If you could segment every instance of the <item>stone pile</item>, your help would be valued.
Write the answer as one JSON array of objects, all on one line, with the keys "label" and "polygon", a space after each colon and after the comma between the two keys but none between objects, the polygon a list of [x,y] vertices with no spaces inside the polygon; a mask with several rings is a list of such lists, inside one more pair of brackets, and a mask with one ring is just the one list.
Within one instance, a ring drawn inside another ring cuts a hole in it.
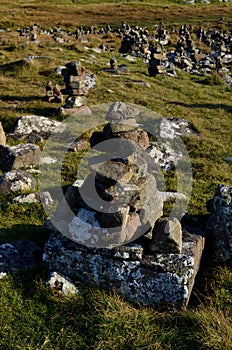
[{"label": "stone pile", "polygon": [[[204,30],[201,26],[194,30],[191,25],[182,25],[179,30],[179,39],[176,45],[176,49],[167,53],[168,60],[177,67],[191,73],[209,74],[217,72],[222,72],[226,73],[227,71],[226,65],[232,62],[231,47],[231,34],[228,32],[220,30]],[[205,54],[202,54],[195,44],[193,34],[200,41],[209,47],[209,53]]]},{"label": "stone pile", "polygon": [[102,228],[103,235],[94,235],[95,239],[90,232],[86,232],[86,238],[82,236],[82,243],[89,245],[96,245],[100,247],[119,245],[128,242],[144,233],[152,227],[157,219],[161,216],[163,207],[162,196],[157,189],[155,178],[147,172],[147,166],[146,161],[142,158],[141,151],[148,148],[149,144],[149,139],[147,133],[137,127],[135,116],[135,111],[132,107],[120,102],[115,102],[111,107],[106,115],[106,119],[109,123],[105,126],[102,132],[94,132],[90,140],[90,146],[102,153],[89,160],[90,173],[79,190],[85,204],[80,201],[77,215],[69,225],[69,237],[73,239],[77,236],[79,231],[83,231],[83,217],[92,217],[96,225]]},{"label": "stone pile", "polygon": [[[157,74],[165,74],[176,77],[175,68],[182,69],[187,72],[205,75],[215,73],[223,73],[225,82],[232,87],[232,80],[230,70],[228,66],[232,62],[231,39],[231,31],[220,29],[219,28],[206,30],[201,26],[194,29],[192,25],[185,24],[180,26],[179,30],[174,28],[169,33],[166,29],[162,21],[154,26],[154,31],[148,31],[148,29],[136,26],[131,26],[124,22],[119,27],[112,29],[109,24],[104,28],[96,28],[92,26],[89,28],[78,28],[73,32],[67,32],[59,27],[48,30],[44,30],[37,24],[31,27],[26,27],[18,30],[21,36],[36,42],[38,34],[48,35],[61,44],[67,41],[72,37],[78,41],[85,42],[88,35],[101,35],[111,32],[118,36],[122,37],[121,45],[119,51],[123,54],[128,54],[142,58],[144,63],[149,64],[149,75],[154,76]],[[179,34],[179,39],[175,48],[166,53],[164,47],[170,42],[171,34]],[[196,39],[203,42],[208,48],[208,52],[203,54],[199,48],[197,48],[195,41]],[[152,55],[157,53],[157,49],[163,54],[164,58],[158,60]],[[101,49],[95,48],[96,52],[101,52],[108,48],[101,44]],[[194,0],[189,2],[194,4]]]},{"label": "stone pile", "polygon": [[63,75],[66,88],[61,90],[61,93],[68,96],[65,101],[65,105],[59,108],[59,112],[64,115],[71,114],[78,114],[83,113],[81,114],[91,115],[91,110],[86,105],[88,90],[89,90],[88,86],[86,82],[87,81],[86,77],[85,68],[81,66],[80,62],[73,61],[66,64],[64,69],[62,69],[61,74]]},{"label": "stone pile", "polygon": [[46,92],[45,101],[57,103],[62,103],[63,101],[63,96],[60,90],[60,86],[57,84],[56,83],[54,87],[53,85],[54,84],[50,81],[49,80],[45,88]]},{"label": "stone pile", "polygon": [[[162,22],[155,26],[155,32],[151,34],[147,30],[136,27],[125,27],[123,33],[123,37],[119,51],[124,54],[128,53],[132,55],[142,57],[145,63],[149,63],[148,71],[150,76],[154,76],[157,74],[165,74],[175,76],[175,67],[191,73],[206,74],[217,73],[221,72],[228,73],[226,66],[232,62],[231,41],[231,33],[217,29],[207,31],[200,27],[194,30],[191,25],[184,24],[179,27],[179,39],[174,50],[167,52],[163,49],[170,39],[170,34],[165,30]],[[194,37],[202,42],[209,47],[209,53],[203,55],[194,43]]]},{"label": "stone pile", "polygon": [[162,47],[168,44],[170,37],[167,31],[164,27],[164,24],[161,22],[159,25],[155,26],[155,29],[153,33],[149,33],[149,31],[145,28],[139,28],[138,26],[132,27],[128,26],[123,28],[125,28],[123,32],[123,37],[119,51],[119,52],[124,53],[129,53],[133,55],[142,57],[142,56],[146,57],[150,54],[153,47],[155,43]]},{"label": "stone pile", "polygon": [[204,245],[204,239],[202,233],[190,231],[186,228],[182,228],[180,222],[175,218],[161,218],[163,209],[163,195],[157,188],[156,179],[149,171],[145,155],[150,144],[147,133],[139,128],[136,122],[137,111],[132,106],[119,102],[114,102],[106,114],[107,123],[101,132],[93,132],[90,141],[92,152],[98,153],[88,160],[90,172],[84,181],[69,187],[51,222],[53,226],[53,232],[45,247],[43,258],[49,269],[72,279],[79,278],[88,283],[96,283],[105,288],[113,288],[133,303],[142,305],[151,306],[157,309],[181,309],[187,305],[198,269]]}]

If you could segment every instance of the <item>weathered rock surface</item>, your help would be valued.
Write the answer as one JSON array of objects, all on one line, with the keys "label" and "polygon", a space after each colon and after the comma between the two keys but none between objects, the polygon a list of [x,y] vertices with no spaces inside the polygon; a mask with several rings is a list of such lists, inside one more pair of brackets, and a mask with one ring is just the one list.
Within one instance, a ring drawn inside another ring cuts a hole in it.
[{"label": "weathered rock surface", "polygon": [[0,245],[0,279],[7,275],[29,270],[35,268],[42,263],[42,252],[40,248],[34,242],[27,240],[20,241],[16,241],[9,243],[7,243]]},{"label": "weathered rock surface", "polygon": [[46,283],[46,285],[56,290],[65,295],[70,295],[70,294],[74,295],[79,293],[78,289],[77,288],[73,282],[67,277],[61,275],[56,272],[51,272],[49,277]]},{"label": "weathered rock surface", "polygon": [[95,178],[99,181],[110,185],[115,185],[117,181],[122,182],[129,182],[131,179],[133,175],[132,169],[127,165],[122,162],[112,161],[114,160],[108,160],[99,166],[96,172]]},{"label": "weathered rock surface", "polygon": [[31,144],[18,144],[20,145],[8,147],[10,146],[4,146],[0,145],[0,169],[4,171],[7,171],[12,169],[16,169],[25,168],[31,166],[38,166],[41,156],[41,152],[39,147],[35,145]]},{"label": "weathered rock surface", "polygon": [[110,107],[106,115],[105,120],[111,122],[120,122],[126,121],[130,119],[135,117],[135,116],[138,112],[134,106],[130,105],[120,101],[115,101]]},{"label": "weathered rock surface", "polygon": [[0,145],[5,145],[6,143],[6,136],[4,130],[2,126],[2,124],[0,121]]},{"label": "weathered rock surface", "polygon": [[53,233],[50,238],[45,247],[43,259],[51,271],[56,271],[75,280],[80,279],[88,283],[96,283],[103,288],[110,288],[115,290],[133,303],[139,305],[151,306],[155,309],[181,309],[187,306],[196,274],[198,270],[204,244],[204,239],[201,235],[191,234],[183,229],[183,249],[181,254],[175,254],[171,253],[147,255],[144,249],[146,244],[144,238],[140,239],[140,243],[134,243],[111,249],[101,249],[89,248],[83,245],[80,245],[57,233]]},{"label": "weathered rock surface", "polygon": [[83,106],[85,105],[79,107],[77,108],[72,107],[74,108],[68,107],[60,107],[58,111],[58,113],[62,114],[63,115],[83,116],[83,115],[87,117],[92,115],[92,113],[91,109],[87,106]]},{"label": "weathered rock surface", "polygon": [[75,141],[74,141],[72,145],[70,146],[69,151],[75,152],[84,151],[88,149],[89,147],[89,143],[84,139],[79,139]]},{"label": "weathered rock surface", "polygon": [[13,201],[23,204],[24,203],[32,204],[30,203],[41,203],[48,206],[53,204],[54,202],[49,192],[40,192],[38,193],[33,193],[20,195],[14,198]]},{"label": "weathered rock surface", "polygon": [[20,138],[24,139],[34,135],[35,136],[39,136],[46,139],[52,134],[55,133],[60,133],[64,131],[66,127],[64,123],[53,120],[50,119],[43,116],[29,115],[27,116],[23,116],[21,117],[17,120],[15,128],[12,134],[9,134],[10,137],[16,138]]},{"label": "weathered rock surface", "polygon": [[150,250],[155,253],[163,253],[167,252],[172,253],[181,253],[182,249],[182,230],[180,222],[175,218],[159,218],[155,223],[154,227],[152,231],[152,241],[150,245]]},{"label": "weathered rock surface", "polygon": [[114,135],[112,136],[118,137],[123,139],[128,140],[137,145],[141,146],[143,149],[147,149],[149,146],[149,138],[147,132],[141,129],[135,129],[137,130],[124,131],[112,134]]},{"label": "weathered rock surface", "polygon": [[232,187],[224,185],[219,185],[215,193],[214,197],[209,203],[209,207],[211,214],[207,224],[207,228],[206,231],[208,239],[212,242],[213,248],[213,256],[215,260],[221,263],[225,263],[232,264]]},{"label": "weathered rock surface", "polygon": [[0,194],[7,194],[11,192],[33,191],[35,190],[36,185],[36,181],[34,177],[26,172],[27,171],[19,170],[13,170],[3,174],[0,178]]},{"label": "weathered rock surface", "polygon": [[180,160],[182,159],[183,155],[180,150],[176,149],[176,147],[173,147],[167,140],[163,141],[158,140],[154,142],[151,142],[149,147],[147,150],[148,155],[152,158],[153,162],[158,165],[165,170],[169,170],[174,169]]},{"label": "weathered rock surface", "polygon": [[157,136],[162,138],[173,139],[176,137],[180,136],[191,135],[198,135],[197,131],[193,125],[189,122],[183,119],[176,118],[172,117],[174,118],[161,118],[156,121],[157,129]]}]

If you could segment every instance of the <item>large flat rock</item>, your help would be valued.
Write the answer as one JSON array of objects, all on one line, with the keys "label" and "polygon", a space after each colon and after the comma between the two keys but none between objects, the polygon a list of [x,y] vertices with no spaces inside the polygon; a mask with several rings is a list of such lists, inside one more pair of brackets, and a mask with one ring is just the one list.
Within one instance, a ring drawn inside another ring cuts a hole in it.
[{"label": "large flat rock", "polygon": [[171,253],[147,255],[144,248],[147,244],[146,237],[140,238],[137,242],[111,249],[103,249],[89,248],[83,245],[80,245],[70,240],[60,233],[53,232],[45,247],[43,258],[50,271],[56,271],[74,280],[79,279],[89,284],[96,283],[103,288],[110,288],[115,290],[131,302],[136,305],[150,306],[157,310],[178,310],[186,307],[189,300],[199,266],[204,246],[204,239],[202,235],[190,233],[184,229],[183,232],[183,248],[181,254],[175,254]]}]

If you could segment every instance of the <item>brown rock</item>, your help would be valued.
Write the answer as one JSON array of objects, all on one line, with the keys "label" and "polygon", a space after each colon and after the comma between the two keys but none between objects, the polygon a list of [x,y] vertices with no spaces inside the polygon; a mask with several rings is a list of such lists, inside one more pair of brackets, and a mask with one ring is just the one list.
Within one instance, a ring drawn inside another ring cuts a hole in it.
[{"label": "brown rock", "polygon": [[92,114],[91,109],[87,106],[82,106],[80,107],[72,108],[68,108],[60,107],[59,112],[60,114],[64,115],[68,115],[81,116],[79,115],[87,116],[91,116]]},{"label": "brown rock", "polygon": [[104,162],[98,169],[96,173],[96,180],[110,185],[114,185],[115,183],[119,181],[125,183],[126,181],[126,183],[130,181],[133,175],[133,173],[130,167],[129,167],[125,164],[121,162],[118,162],[111,160]]},{"label": "brown rock", "polygon": [[114,122],[112,122],[108,124],[104,127],[103,132],[105,132],[111,134],[117,133],[119,132],[130,131],[136,129],[137,127],[138,126],[135,118],[131,118],[124,121]]},{"label": "brown rock", "polygon": [[155,253],[181,253],[182,249],[182,230],[180,222],[175,218],[162,218],[157,220],[153,229],[152,240],[150,246],[150,250]]},{"label": "brown rock", "polygon": [[69,151],[76,152],[78,152],[86,150],[89,148],[89,143],[84,139],[79,139],[81,140],[76,140],[69,149]]},{"label": "brown rock", "polygon": [[138,129],[135,130],[122,132],[118,133],[114,133],[113,136],[126,139],[136,143],[144,149],[146,149],[148,148],[150,144],[148,135],[146,131]]}]

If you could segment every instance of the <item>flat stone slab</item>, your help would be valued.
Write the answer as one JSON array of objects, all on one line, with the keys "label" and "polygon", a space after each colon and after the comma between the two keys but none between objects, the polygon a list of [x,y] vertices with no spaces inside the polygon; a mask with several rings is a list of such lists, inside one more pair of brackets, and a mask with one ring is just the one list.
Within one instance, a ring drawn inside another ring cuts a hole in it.
[{"label": "flat stone slab", "polygon": [[38,135],[45,139],[49,137],[52,133],[59,133],[64,131],[66,127],[67,126],[63,123],[58,121],[52,120],[43,116],[31,115],[25,115],[27,116],[22,116],[17,120],[15,128],[13,133],[9,135],[10,137],[17,138],[24,138],[30,135]]},{"label": "flat stone slab", "polygon": [[110,288],[121,294],[129,301],[136,305],[150,306],[157,310],[178,310],[186,307],[189,300],[199,266],[204,246],[204,239],[202,235],[190,233],[185,229],[183,229],[183,246],[181,254],[166,253],[164,254],[147,254],[144,248],[147,244],[146,237],[140,238],[137,242],[111,249],[102,249],[90,248],[76,243],[70,240],[60,233],[53,233],[45,246],[43,260],[47,265],[50,271],[55,271],[74,280],[79,279],[89,284],[96,283],[101,287],[106,289]]}]

